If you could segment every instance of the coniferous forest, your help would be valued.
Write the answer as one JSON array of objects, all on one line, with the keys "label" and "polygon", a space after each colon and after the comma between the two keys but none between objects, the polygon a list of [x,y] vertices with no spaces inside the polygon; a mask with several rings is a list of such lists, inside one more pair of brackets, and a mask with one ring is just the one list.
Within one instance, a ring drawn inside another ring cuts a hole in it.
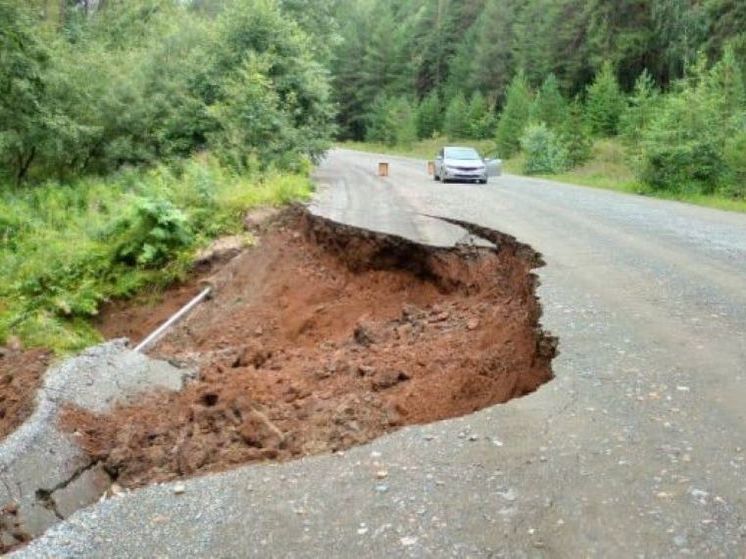
[{"label": "coniferous forest", "polygon": [[507,159],[520,150],[526,155],[525,172],[555,172],[578,165],[590,156],[593,138],[616,138],[625,146],[627,155],[641,180],[653,189],[710,192],[720,190],[737,197],[746,196],[746,154],[744,76],[746,69],[746,3],[727,0],[693,1],[650,0],[638,1],[580,0],[413,0],[361,0],[342,3],[337,14],[340,36],[332,57],[333,81],[341,138],[392,144],[410,142],[440,134],[455,139],[495,139],[495,154]]}]

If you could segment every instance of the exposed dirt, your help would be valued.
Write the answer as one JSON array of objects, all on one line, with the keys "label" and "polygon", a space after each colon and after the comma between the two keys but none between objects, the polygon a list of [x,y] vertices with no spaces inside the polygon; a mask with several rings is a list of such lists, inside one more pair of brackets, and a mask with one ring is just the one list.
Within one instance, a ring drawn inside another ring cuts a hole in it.
[{"label": "exposed dirt", "polygon": [[198,253],[187,280],[171,285],[164,289],[158,288],[140,293],[136,298],[111,301],[103,305],[93,323],[106,339],[127,338],[135,345],[156,329],[193,298],[200,290],[202,283],[241,252],[241,250],[251,244],[252,234],[261,235],[265,230],[266,226],[280,212],[276,207],[258,207],[246,213],[244,217],[244,224],[247,234],[218,239]]},{"label": "exposed dirt", "polygon": [[[513,239],[482,229],[481,235],[496,242],[499,249],[464,247],[449,250],[428,248],[394,237],[361,231],[297,212],[280,218],[274,228],[212,278],[218,292],[152,352],[157,356],[198,366],[201,376],[180,393],[152,393],[136,405],[120,407],[108,415],[98,416],[78,410],[67,410],[62,421],[92,457],[103,461],[121,486],[136,486],[260,460],[285,460],[309,454],[338,450],[363,443],[401,426],[457,416],[531,392],[550,379],[556,341],[539,328],[540,307],[534,295],[536,279],[530,270],[541,264],[537,254]],[[141,328],[134,316],[128,315],[128,328]],[[179,304],[164,300],[169,309]]]},{"label": "exposed dirt", "polygon": [[137,344],[157,328],[193,298],[197,294],[200,281],[209,276],[214,267],[219,267],[219,263],[204,262],[194,267],[191,271],[191,277],[186,281],[172,285],[164,289],[160,288],[142,293],[132,299],[111,301],[103,304],[93,324],[106,339],[128,338],[133,345]]},{"label": "exposed dirt", "polygon": [[26,351],[0,347],[0,439],[4,438],[12,432],[30,416],[34,409],[36,393],[42,382],[43,376],[50,362],[51,354],[48,350],[36,349]]}]

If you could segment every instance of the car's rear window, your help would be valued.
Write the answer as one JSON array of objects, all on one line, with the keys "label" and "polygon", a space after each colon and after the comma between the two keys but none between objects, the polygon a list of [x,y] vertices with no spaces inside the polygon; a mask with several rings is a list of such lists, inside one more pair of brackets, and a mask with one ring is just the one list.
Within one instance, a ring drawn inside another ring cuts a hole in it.
[{"label": "car's rear window", "polygon": [[470,148],[448,148],[445,153],[446,157],[450,159],[465,160],[469,160],[480,159],[479,155],[474,149]]}]

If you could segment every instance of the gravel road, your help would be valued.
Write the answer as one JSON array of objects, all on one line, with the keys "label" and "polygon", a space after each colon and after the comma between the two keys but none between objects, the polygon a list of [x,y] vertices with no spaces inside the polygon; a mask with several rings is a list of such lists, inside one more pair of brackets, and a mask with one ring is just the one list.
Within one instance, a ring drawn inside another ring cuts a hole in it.
[{"label": "gravel road", "polygon": [[[438,184],[427,178],[423,161],[334,150],[317,172],[315,211],[338,220],[439,245],[461,241],[465,231],[430,216],[444,216],[488,226],[514,236],[542,252],[548,265],[540,271],[545,326],[560,337],[560,356],[555,361],[556,379],[533,395],[459,419],[403,430],[341,455],[315,457],[283,465],[255,466],[169,485],[148,487],[79,512],[21,551],[18,556],[301,557],[668,557],[681,555],[744,558],[746,544],[746,216],[639,197],[512,176],[492,179],[488,185]],[[391,177],[382,180],[374,175],[378,160],[391,161]]]}]

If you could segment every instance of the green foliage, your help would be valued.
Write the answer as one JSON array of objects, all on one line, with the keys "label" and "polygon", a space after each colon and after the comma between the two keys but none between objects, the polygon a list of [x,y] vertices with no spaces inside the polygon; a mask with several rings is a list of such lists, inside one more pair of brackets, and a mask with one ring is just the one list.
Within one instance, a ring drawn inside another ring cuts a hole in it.
[{"label": "green foliage", "polygon": [[470,119],[469,108],[464,93],[459,91],[450,101],[447,108],[444,119],[443,130],[447,137],[454,139],[462,139],[470,136]]},{"label": "green foliage", "polygon": [[367,119],[366,130],[366,140],[369,142],[375,142],[390,145],[395,144],[395,135],[393,127],[397,124],[391,121],[391,100],[381,96],[375,100]]},{"label": "green foliage", "polygon": [[659,95],[649,71],[645,70],[640,75],[637,80],[628,106],[621,116],[620,123],[620,131],[624,142],[633,149],[637,149],[643,133],[649,127],[658,109]]},{"label": "green foliage", "polygon": [[125,264],[146,267],[155,267],[164,265],[171,256],[192,243],[194,236],[189,226],[186,215],[167,200],[161,200],[144,198],[134,203],[133,214],[119,219],[115,224],[111,237],[119,240],[114,251],[115,260]]},{"label": "green foliage", "polygon": [[321,10],[330,10],[328,3],[319,3],[315,10],[305,10],[298,1],[236,0],[220,3],[210,18],[199,6],[165,0],[134,0],[130,2],[102,2],[85,14],[78,8],[60,16],[65,25],[60,30],[40,24],[37,12],[12,0],[0,0],[0,81],[6,89],[0,97],[0,172],[8,179],[60,180],[90,173],[104,174],[126,166],[145,166],[189,156],[196,151],[208,148],[237,170],[273,167],[295,170],[320,157],[333,134],[333,108],[327,71],[319,61],[327,58],[330,51],[316,47],[295,17],[308,29],[325,21]]},{"label": "green foliage", "polygon": [[687,79],[680,82],[675,91],[663,97],[655,117],[642,135],[639,173],[642,180],[656,190],[709,194],[722,190],[734,196],[740,195],[742,189],[738,181],[743,169],[743,159],[739,153],[746,119],[746,101],[743,94],[743,79],[740,69],[731,53],[726,51],[722,59],[709,70],[703,56],[689,68]]},{"label": "green foliage", "polygon": [[746,90],[743,72],[731,46],[727,46],[721,59],[711,69],[705,85],[713,99],[720,114],[726,121],[734,118],[738,119],[746,107]]},{"label": "green foliage", "polygon": [[494,115],[487,101],[480,91],[476,91],[472,96],[468,108],[468,137],[474,139],[486,139],[493,136],[494,132],[495,120]]},{"label": "green foliage", "polygon": [[61,113],[54,97],[55,90],[46,83],[50,65],[50,52],[44,44],[44,38],[34,29],[33,20],[28,11],[20,3],[9,0],[0,0],[0,174],[19,182],[27,177],[32,165],[40,159],[59,157],[68,137],[81,133],[65,114]]},{"label": "green foliage", "polygon": [[[639,188],[644,178],[656,186],[641,186],[665,192],[724,193],[740,196],[739,136],[742,130],[746,63],[746,8],[731,0],[682,1],[666,0],[531,0],[524,2],[497,0],[434,1],[352,0],[339,4],[340,37],[332,67],[344,138],[363,138],[378,95],[424,99],[418,111],[418,136],[430,140],[436,127],[436,95],[449,100],[465,96],[470,130],[451,125],[450,135],[479,138],[491,127],[474,125],[484,98],[500,101],[501,112],[495,136],[501,158],[517,155],[527,122],[544,122],[566,150],[567,165],[589,173],[601,174],[634,167],[639,180],[626,176],[625,183]],[[615,145],[614,164],[596,166],[599,146]],[[585,99],[585,106],[566,102],[564,96]],[[532,103],[531,86],[542,84]],[[703,53],[701,61],[692,69],[698,53]],[[622,142],[612,141],[620,133]]]},{"label": "green foliage", "polygon": [[567,102],[560,91],[558,82],[555,75],[551,73],[547,77],[538,92],[531,106],[530,113],[531,120],[535,123],[545,123],[549,128],[556,129],[562,127],[567,114]]},{"label": "green foliage", "polygon": [[417,125],[417,114],[411,103],[405,97],[400,97],[394,101],[392,108],[393,117],[397,123],[395,130],[395,142],[397,145],[408,146],[415,142],[418,138]]},{"label": "green foliage", "polygon": [[431,138],[441,130],[443,117],[442,116],[442,106],[437,92],[431,92],[428,96],[423,99],[418,108],[417,113],[417,130],[418,138],[423,139]]},{"label": "green foliage", "polygon": [[3,271],[3,281],[0,285],[0,345],[10,335],[19,335],[27,345],[41,345],[64,351],[79,349],[96,341],[99,336],[86,320],[97,313],[102,301],[131,295],[145,288],[155,289],[183,276],[187,272],[193,251],[217,235],[240,232],[245,209],[261,204],[277,204],[304,197],[310,190],[306,176],[270,173],[262,176],[236,175],[213,158],[201,157],[171,166],[160,165],[146,172],[133,170],[123,171],[104,180],[91,178],[65,184],[54,182],[14,192],[7,190],[0,196],[0,267]]},{"label": "green foliage", "polygon": [[281,108],[279,96],[268,76],[270,64],[263,58],[251,57],[228,79],[223,88],[223,100],[210,107],[210,113],[218,124],[217,129],[208,135],[209,142],[216,154],[229,166],[239,172],[245,172],[265,169],[268,165],[294,156],[297,130],[291,125],[288,114]]},{"label": "green foliage", "polygon": [[619,121],[625,107],[625,99],[617,81],[612,64],[606,60],[588,89],[586,107],[588,120],[594,133],[603,136],[613,136],[618,133]]},{"label": "green foliage", "polygon": [[746,199],[746,122],[744,128],[739,132],[726,140],[724,151],[724,160],[728,170],[728,175],[726,185],[723,190],[725,194],[731,197],[741,199]]},{"label": "green foliage", "polygon": [[555,134],[544,123],[528,125],[521,139],[521,146],[525,154],[524,172],[528,174],[539,174],[558,173],[565,169],[567,164],[567,155],[564,147]]},{"label": "green foliage", "polygon": [[497,130],[497,146],[500,157],[509,158],[518,151],[524,131],[529,122],[531,103],[531,93],[523,72],[519,72],[513,79],[508,89],[505,105],[500,115]]},{"label": "green foliage", "polygon": [[405,2],[390,0],[347,0],[336,7],[341,39],[335,48],[332,68],[342,115],[343,138],[363,139],[364,133],[359,124],[378,95],[393,97],[403,95],[422,99],[435,90],[448,100],[461,90],[467,97],[476,90],[493,99],[504,100],[510,79],[522,68],[529,83],[537,86],[554,73],[561,90],[569,97],[585,92],[606,61],[611,63],[623,91],[631,91],[638,76],[647,67],[657,87],[663,90],[683,76],[686,65],[703,49],[712,60],[719,59],[729,43],[743,66],[746,59],[746,9],[739,0],[708,0],[701,2],[668,0],[529,0],[522,2],[511,0],[412,0]]},{"label": "green foliage", "polygon": [[375,103],[367,128],[367,140],[371,142],[377,142],[389,145],[409,145],[417,140],[417,114],[406,98],[400,98],[388,99],[382,96]]},{"label": "green foliage", "polygon": [[713,192],[723,175],[722,149],[724,140],[723,125],[719,120],[718,103],[711,93],[706,72],[701,62],[693,71],[690,79],[680,85],[679,91],[664,98],[657,115],[643,134],[641,147],[640,178],[653,189],[674,191]]},{"label": "green foliage", "polygon": [[[215,112],[218,123],[226,127],[229,138],[235,138],[236,117],[243,111],[262,119],[255,124],[263,131],[256,137],[250,132],[245,137],[245,149],[259,151],[260,156],[268,160],[261,161],[261,165],[276,164],[283,168],[295,169],[306,156],[316,162],[328,146],[328,141],[334,131],[330,91],[326,71],[313,57],[309,39],[298,24],[279,10],[276,2],[264,0],[234,0],[216,22],[216,32],[209,46],[212,61],[206,77],[205,101],[209,103],[213,94],[218,102]],[[281,137],[269,149],[261,145],[272,130]],[[249,97],[241,90],[244,85],[252,89],[256,97]],[[262,110],[268,110],[273,117],[259,116]],[[243,116],[243,126],[255,125]],[[207,138],[220,138],[220,131]],[[211,89],[214,83],[222,87]]]},{"label": "green foliage", "polygon": [[590,159],[592,153],[593,141],[589,126],[586,121],[582,104],[577,97],[567,108],[566,116],[560,128],[560,140],[565,150],[567,168],[573,168],[583,164]]}]

